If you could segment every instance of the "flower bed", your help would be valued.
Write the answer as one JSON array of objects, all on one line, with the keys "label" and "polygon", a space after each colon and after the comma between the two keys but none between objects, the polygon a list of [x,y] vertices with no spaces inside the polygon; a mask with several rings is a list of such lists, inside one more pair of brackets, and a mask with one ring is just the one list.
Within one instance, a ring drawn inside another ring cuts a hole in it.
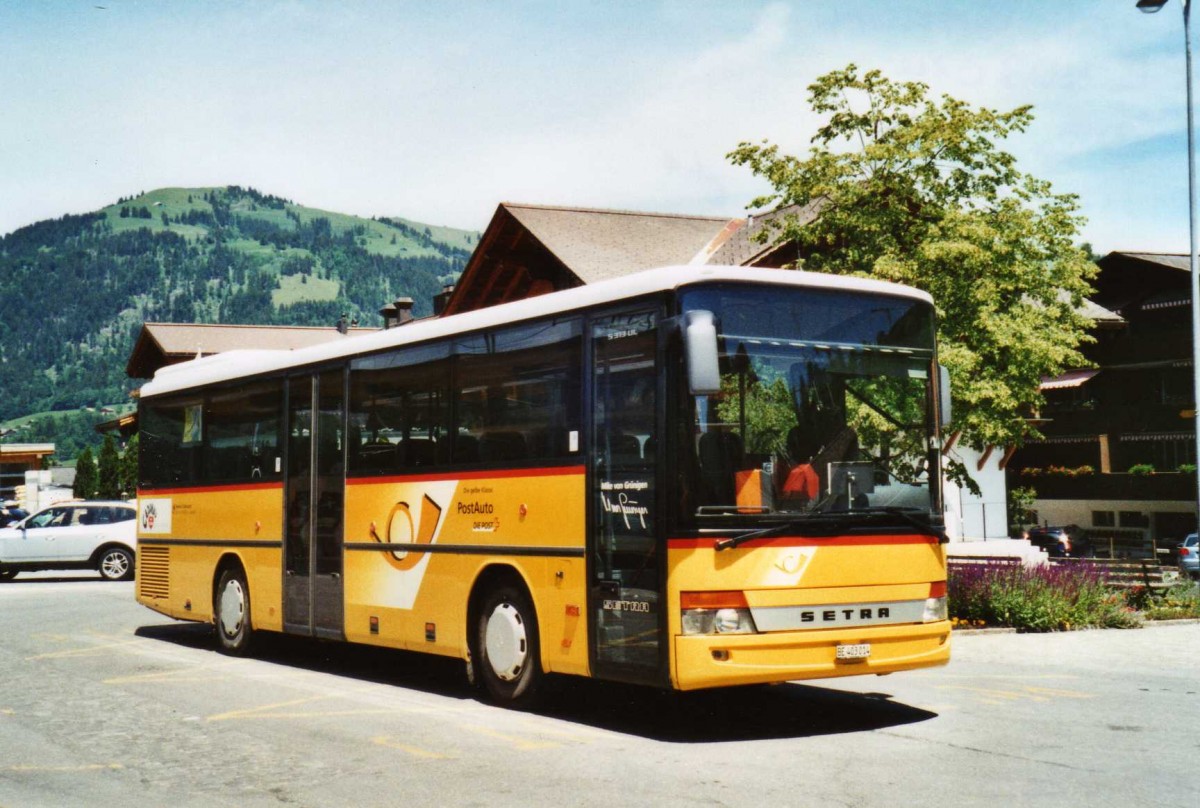
[{"label": "flower bed", "polygon": [[1053,631],[1092,627],[1130,628],[1141,625],[1141,616],[1126,600],[1125,596],[1104,585],[1102,571],[1088,563],[1068,567],[1005,565],[969,565],[950,569],[948,582],[949,612],[956,625],[1010,627],[1026,631]]}]

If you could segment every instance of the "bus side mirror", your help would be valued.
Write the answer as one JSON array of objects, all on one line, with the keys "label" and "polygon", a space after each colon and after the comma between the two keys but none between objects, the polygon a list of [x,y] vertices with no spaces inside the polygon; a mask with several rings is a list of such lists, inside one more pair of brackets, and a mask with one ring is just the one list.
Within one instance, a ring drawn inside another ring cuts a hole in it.
[{"label": "bus side mirror", "polygon": [[717,331],[713,312],[702,310],[686,312],[683,330],[689,388],[693,395],[707,395],[720,393],[720,373],[719,369]]},{"label": "bus side mirror", "polygon": [[940,423],[941,427],[948,427],[952,419],[951,386],[949,372],[947,368],[943,365],[939,365]]}]

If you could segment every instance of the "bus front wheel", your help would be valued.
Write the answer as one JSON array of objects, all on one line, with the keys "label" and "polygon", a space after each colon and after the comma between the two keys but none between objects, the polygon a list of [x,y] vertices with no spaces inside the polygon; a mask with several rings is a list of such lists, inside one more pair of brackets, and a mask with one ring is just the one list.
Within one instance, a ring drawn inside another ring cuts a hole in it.
[{"label": "bus front wheel", "polygon": [[216,590],[214,602],[214,620],[221,650],[226,653],[234,655],[244,655],[249,647],[253,633],[250,617],[250,595],[244,574],[239,567],[229,567],[222,572]]},{"label": "bus front wheel", "polygon": [[496,702],[519,708],[527,708],[533,705],[543,677],[540,662],[538,630],[535,613],[528,597],[521,588],[508,584],[503,584],[494,588],[485,596],[480,610],[477,631],[477,658],[476,667],[483,685],[490,696]]}]

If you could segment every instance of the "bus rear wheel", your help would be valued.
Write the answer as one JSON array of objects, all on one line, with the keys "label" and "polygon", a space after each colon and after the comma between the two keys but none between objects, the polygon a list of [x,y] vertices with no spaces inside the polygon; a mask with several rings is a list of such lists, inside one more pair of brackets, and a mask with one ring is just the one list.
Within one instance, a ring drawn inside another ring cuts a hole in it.
[{"label": "bus rear wheel", "polygon": [[502,584],[489,591],[482,601],[476,633],[476,668],[483,685],[489,696],[498,703],[523,709],[533,707],[542,683],[538,630],[535,612],[527,596],[521,588],[510,584]]},{"label": "bus rear wheel", "polygon": [[221,651],[233,655],[242,655],[246,653],[250,645],[253,633],[250,616],[250,593],[244,574],[239,567],[229,567],[222,572],[216,589],[214,601],[214,620]]}]

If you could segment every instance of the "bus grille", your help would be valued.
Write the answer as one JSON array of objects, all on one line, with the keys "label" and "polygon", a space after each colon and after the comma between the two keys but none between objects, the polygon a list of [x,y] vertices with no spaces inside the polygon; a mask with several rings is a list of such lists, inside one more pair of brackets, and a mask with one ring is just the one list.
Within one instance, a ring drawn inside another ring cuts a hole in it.
[{"label": "bus grille", "polygon": [[165,599],[169,597],[169,547],[144,547],[139,550],[140,560],[139,578],[138,583],[140,596],[144,598],[159,599]]}]

